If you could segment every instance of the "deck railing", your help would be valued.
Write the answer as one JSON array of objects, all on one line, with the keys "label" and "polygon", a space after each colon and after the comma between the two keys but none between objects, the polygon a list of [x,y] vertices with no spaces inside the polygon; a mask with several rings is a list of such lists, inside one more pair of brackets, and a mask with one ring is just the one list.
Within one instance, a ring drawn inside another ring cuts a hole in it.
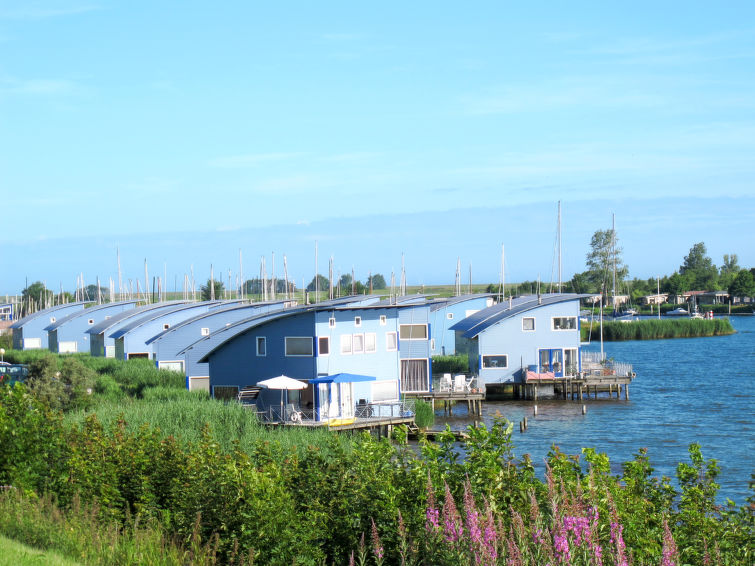
[{"label": "deck railing", "polygon": [[[354,415],[355,419],[362,419],[379,420],[385,418],[412,417],[415,413],[415,399],[405,399],[405,400],[356,404]],[[256,412],[261,421],[279,423],[284,422],[288,424],[315,423],[315,411],[311,409],[300,409],[295,407],[274,405]]]},{"label": "deck railing", "polygon": [[599,371],[606,375],[610,375],[620,377],[628,377],[633,376],[633,368],[631,364],[623,362],[617,362],[606,358],[605,353],[595,352],[585,352],[581,352],[582,369],[584,373],[594,373]]}]

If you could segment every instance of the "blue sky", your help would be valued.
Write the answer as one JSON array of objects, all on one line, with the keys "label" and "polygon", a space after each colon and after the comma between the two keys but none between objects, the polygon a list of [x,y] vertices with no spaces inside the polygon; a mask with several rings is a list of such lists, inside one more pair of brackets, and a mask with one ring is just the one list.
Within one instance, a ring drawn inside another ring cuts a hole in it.
[{"label": "blue sky", "polygon": [[563,201],[564,278],[583,269],[591,233],[610,226],[613,211],[630,276],[645,278],[674,271],[694,243],[704,240],[715,263],[720,264],[724,253],[737,253],[742,266],[755,266],[755,4],[750,2],[704,3],[634,3],[626,8],[597,3],[475,3],[384,3],[110,2],[64,0],[56,2],[0,2],[0,201],[3,213],[0,247],[0,294],[21,292],[26,278],[70,290],[80,272],[87,283],[116,276],[116,246],[120,247],[125,277],[141,278],[145,258],[155,276],[167,270],[169,286],[193,266],[197,281],[208,278],[210,268],[237,273],[240,249],[248,276],[258,271],[260,257],[275,252],[278,269],[285,253],[291,276],[299,283],[314,273],[314,242],[318,240],[320,272],[327,273],[327,258],[333,255],[337,270],[391,274],[406,256],[408,284],[453,283],[457,256],[478,282],[498,280],[501,244],[506,245],[506,279],[550,279],[553,268],[557,201]]}]

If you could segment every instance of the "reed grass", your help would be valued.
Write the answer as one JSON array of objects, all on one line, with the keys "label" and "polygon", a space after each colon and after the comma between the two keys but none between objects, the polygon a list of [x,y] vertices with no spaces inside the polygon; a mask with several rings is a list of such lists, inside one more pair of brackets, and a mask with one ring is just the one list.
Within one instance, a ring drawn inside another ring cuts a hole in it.
[{"label": "reed grass", "polygon": [[211,438],[221,446],[224,451],[230,452],[237,448],[251,453],[261,443],[275,444],[284,451],[303,449],[309,446],[317,446],[327,452],[335,438],[345,449],[349,449],[351,443],[342,435],[334,435],[325,428],[291,427],[271,429],[260,424],[254,412],[235,402],[228,403],[210,398],[206,394],[166,388],[153,388],[145,392],[144,399],[104,400],[93,408],[71,412],[65,416],[65,423],[70,426],[75,425],[80,426],[88,414],[95,413],[98,419],[107,429],[122,418],[125,422],[127,430],[134,432],[146,424],[158,429],[166,436],[172,436],[183,444],[198,443],[202,438],[203,430],[207,429]]},{"label": "reed grass", "polygon": [[[603,340],[610,341],[643,340],[674,338],[707,337],[733,334],[735,331],[728,318],[708,319],[696,319],[682,318],[673,320],[663,319],[659,320],[653,319],[638,320],[630,322],[603,322]],[[589,324],[583,325],[584,339],[600,340],[600,324],[594,321],[591,326]]]}]

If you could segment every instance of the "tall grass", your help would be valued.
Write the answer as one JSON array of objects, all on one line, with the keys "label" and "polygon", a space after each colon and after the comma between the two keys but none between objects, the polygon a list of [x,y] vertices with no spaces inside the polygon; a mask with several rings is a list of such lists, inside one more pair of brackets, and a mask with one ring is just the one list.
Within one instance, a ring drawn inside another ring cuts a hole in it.
[{"label": "tall grass", "polygon": [[125,421],[127,430],[133,432],[146,424],[158,429],[166,436],[173,436],[182,444],[197,443],[202,439],[203,431],[208,426],[210,437],[229,453],[237,447],[244,451],[253,452],[258,443],[271,443],[285,450],[315,445],[326,451],[336,436],[346,448],[351,444],[341,435],[334,435],[325,428],[289,427],[282,429],[270,429],[260,424],[253,411],[237,403],[227,403],[210,398],[205,394],[183,390],[172,390],[164,388],[155,388],[145,391],[144,399],[128,399],[116,401],[105,400],[91,409],[72,412],[65,415],[65,423],[69,425],[81,425],[88,414],[95,413],[106,429],[121,419]]},{"label": "tall grass", "polygon": [[[660,320],[652,319],[640,320],[629,322],[603,322],[603,339],[609,341],[642,340],[673,338],[706,337],[733,334],[735,331],[728,319],[693,319],[684,318],[671,320],[665,319]],[[587,325],[583,326],[586,334],[585,338],[596,340],[600,338],[600,327],[599,323],[593,323],[591,328]]]},{"label": "tall grass", "polygon": [[[47,496],[29,498],[15,491],[0,493],[0,531],[6,536],[41,550],[52,550],[73,560],[59,564],[73,564],[77,563],[111,566],[141,564],[167,566],[217,564],[216,552],[212,541],[201,541],[196,531],[187,545],[182,544],[173,538],[158,520],[143,521],[128,519],[125,525],[103,519],[96,506],[84,506],[76,499],[73,506],[66,510],[60,509],[52,498]],[[38,556],[34,564],[55,564],[46,560],[42,562]]]}]

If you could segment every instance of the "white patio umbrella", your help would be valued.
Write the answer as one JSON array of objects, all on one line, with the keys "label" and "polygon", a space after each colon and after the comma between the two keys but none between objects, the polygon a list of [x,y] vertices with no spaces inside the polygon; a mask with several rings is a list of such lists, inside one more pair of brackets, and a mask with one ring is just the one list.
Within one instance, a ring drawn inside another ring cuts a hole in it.
[{"label": "white patio umbrella", "polygon": [[283,391],[294,390],[300,390],[308,388],[308,384],[281,374],[280,376],[264,380],[257,383],[258,386],[269,389],[277,390],[281,390],[281,417],[285,419],[283,409]]}]

